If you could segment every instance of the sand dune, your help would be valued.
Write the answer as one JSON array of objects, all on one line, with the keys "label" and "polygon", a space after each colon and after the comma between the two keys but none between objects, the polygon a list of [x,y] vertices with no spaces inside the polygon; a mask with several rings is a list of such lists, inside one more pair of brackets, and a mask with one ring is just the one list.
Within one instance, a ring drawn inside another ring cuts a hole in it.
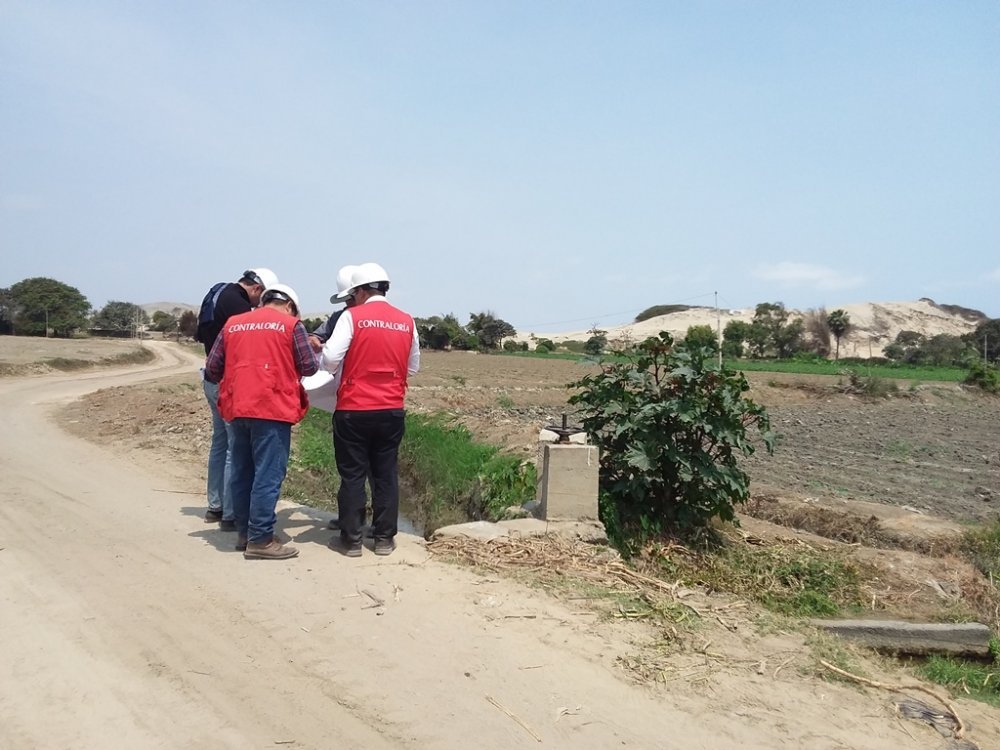
[{"label": "sand dune", "polygon": [[[840,356],[880,356],[885,346],[893,342],[900,331],[915,331],[929,337],[939,334],[962,335],[972,331],[988,317],[977,311],[951,306],[943,306],[925,298],[918,301],[851,304],[825,308],[830,312],[835,309],[843,309],[848,313],[852,328],[840,343]],[[676,337],[683,337],[690,326],[705,325],[722,329],[732,320],[752,322],[755,309],[730,310],[707,308],[693,308],[643,321],[605,329],[610,342],[626,338],[637,341],[666,330]],[[547,338],[557,343],[568,340],[587,340],[591,335],[586,329],[557,334],[520,332],[516,340],[530,342],[537,338]],[[802,317],[808,310],[790,310],[790,315]]]}]

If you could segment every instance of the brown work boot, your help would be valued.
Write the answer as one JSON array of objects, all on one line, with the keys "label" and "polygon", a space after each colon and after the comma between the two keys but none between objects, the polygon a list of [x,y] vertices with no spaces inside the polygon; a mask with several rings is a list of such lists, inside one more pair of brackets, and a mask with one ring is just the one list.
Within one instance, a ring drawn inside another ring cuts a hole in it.
[{"label": "brown work boot", "polygon": [[[238,535],[237,543],[235,547],[236,551],[246,551],[248,544],[248,540],[246,535]],[[280,544],[285,544],[289,540],[283,539],[276,531],[272,537],[272,541],[276,542]]]},{"label": "brown work boot", "polygon": [[248,543],[246,550],[244,552],[244,559],[273,559],[278,560],[289,559],[297,556],[299,552],[298,549],[284,545],[273,539],[266,544],[262,544]]}]

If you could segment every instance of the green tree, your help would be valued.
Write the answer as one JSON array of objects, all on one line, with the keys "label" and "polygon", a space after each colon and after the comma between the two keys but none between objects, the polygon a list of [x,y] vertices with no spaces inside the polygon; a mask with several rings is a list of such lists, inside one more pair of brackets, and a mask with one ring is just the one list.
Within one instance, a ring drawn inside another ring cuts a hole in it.
[{"label": "green tree", "polygon": [[991,363],[1000,358],[1000,318],[982,321],[972,333],[966,334],[961,338],[977,350],[979,358]]},{"label": "green tree", "polygon": [[688,327],[684,340],[684,344],[690,348],[705,348],[714,355],[718,353],[718,338],[715,330],[709,325],[697,325]]},{"label": "green tree", "polygon": [[798,352],[802,351],[804,347],[804,322],[800,317],[788,323],[777,330],[774,337],[774,342],[775,348],[778,358],[783,359],[791,358]]},{"label": "green tree", "polygon": [[158,310],[153,313],[151,320],[153,330],[166,334],[174,330],[177,325],[177,318],[171,314],[161,310]]},{"label": "green tree", "polygon": [[588,332],[592,334],[583,345],[583,351],[589,355],[598,356],[602,354],[607,347],[608,343],[606,332],[595,327]]},{"label": "green tree", "polygon": [[600,448],[601,515],[610,536],[628,551],[629,542],[671,531],[703,529],[714,516],[733,521],[736,505],[749,498],[749,476],[740,468],[739,457],[755,452],[748,433],[755,428],[761,433],[767,451],[773,450],[773,439],[766,410],[742,395],[750,389],[744,375],[715,365],[707,348],[674,347],[670,333],[662,332],[601,366],[601,373],[587,376],[572,385],[580,389],[569,401],[582,409],[583,425],[592,442]]},{"label": "green tree", "polygon": [[770,353],[780,358],[787,358],[803,348],[804,324],[801,318],[789,322],[790,315],[781,302],[775,303],[761,303],[756,306],[754,318],[747,338],[752,354],[757,357],[764,357]]},{"label": "green tree", "polygon": [[928,339],[923,347],[926,354],[926,361],[930,364],[937,366],[967,366],[977,359],[977,352],[959,336],[947,334],[937,334]]},{"label": "green tree", "polygon": [[735,320],[730,320],[723,329],[723,353],[725,357],[739,358],[743,356],[743,351],[744,343],[749,339],[751,325],[745,321]]},{"label": "green tree", "polygon": [[13,333],[13,328],[15,312],[14,301],[9,288],[0,288],[0,334],[9,334]]},{"label": "green tree", "polygon": [[18,334],[39,336],[47,335],[46,325],[55,337],[68,337],[76,331],[86,327],[90,305],[86,297],[76,288],[54,279],[43,277],[32,277],[10,286],[9,293],[14,313],[14,329]]},{"label": "green tree", "polygon": [[924,364],[927,354],[924,348],[927,338],[919,332],[904,330],[898,333],[893,343],[885,347],[883,352],[886,357],[895,361],[900,361],[912,364]]},{"label": "green tree", "polygon": [[442,350],[455,347],[464,338],[467,333],[453,313],[442,316],[432,316],[428,318],[419,318],[415,320],[421,347],[437,350]]},{"label": "green tree", "polygon": [[535,352],[548,353],[556,350],[556,344],[551,340],[546,338],[539,338],[535,343]]},{"label": "green tree", "polygon": [[851,327],[850,317],[848,313],[842,309],[837,309],[830,313],[827,319],[827,324],[832,335],[834,336],[836,345],[835,360],[839,360],[839,347],[841,339],[847,334]]},{"label": "green tree", "polygon": [[101,330],[122,331],[134,331],[137,327],[146,325],[149,321],[148,315],[141,307],[133,303],[120,301],[109,301],[94,317],[92,323],[93,327]]},{"label": "green tree", "polygon": [[196,313],[190,310],[186,310],[181,315],[178,322],[179,331],[183,335],[193,339],[197,331],[198,323],[198,317]]},{"label": "green tree", "polygon": [[467,326],[468,331],[478,337],[481,349],[494,350],[500,347],[503,338],[516,335],[516,330],[511,324],[498,317],[491,310],[478,313],[471,313],[469,322]]}]

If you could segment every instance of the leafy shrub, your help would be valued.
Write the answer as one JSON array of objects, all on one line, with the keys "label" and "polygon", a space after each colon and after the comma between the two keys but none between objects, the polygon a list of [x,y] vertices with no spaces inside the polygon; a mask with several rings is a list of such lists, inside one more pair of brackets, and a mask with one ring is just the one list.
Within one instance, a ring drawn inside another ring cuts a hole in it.
[{"label": "leafy shrub", "polygon": [[555,343],[551,340],[546,338],[536,340],[535,351],[543,353],[553,352],[556,348]]},{"label": "leafy shrub", "polygon": [[713,354],[717,353],[719,348],[718,338],[716,332],[708,325],[697,325],[689,327],[683,340],[685,345],[689,348],[698,347],[702,347],[707,349]]},{"label": "leafy shrub", "polygon": [[526,501],[534,499],[536,492],[536,473],[534,464],[521,460],[517,457],[499,453],[486,463],[478,477],[479,489],[469,510],[470,516],[474,518],[501,519],[507,507],[523,505]]},{"label": "leafy shrub", "polygon": [[749,477],[738,465],[738,455],[751,455],[755,449],[748,436],[749,429],[757,427],[769,452],[774,441],[765,409],[741,395],[750,389],[744,375],[715,366],[707,349],[675,346],[669,333],[662,331],[602,366],[600,374],[589,375],[571,385],[580,389],[569,401],[581,408],[582,423],[592,442],[600,448],[601,514],[609,533],[621,547],[669,531],[694,531],[703,527],[714,517],[733,521],[736,504],[745,502],[749,495]]},{"label": "leafy shrub", "polygon": [[968,375],[964,382],[965,384],[975,386],[989,393],[996,393],[1000,392],[1000,371],[997,367],[981,363],[977,361],[971,365]]},{"label": "leafy shrub", "polygon": [[863,375],[858,369],[850,368],[841,373],[848,377],[848,384],[842,388],[844,392],[857,394],[869,398],[886,398],[899,392],[897,383],[872,374]]},{"label": "leafy shrub", "polygon": [[602,354],[608,343],[607,337],[604,332],[597,332],[588,339],[585,343],[583,349],[584,352],[591,355],[598,355]]}]

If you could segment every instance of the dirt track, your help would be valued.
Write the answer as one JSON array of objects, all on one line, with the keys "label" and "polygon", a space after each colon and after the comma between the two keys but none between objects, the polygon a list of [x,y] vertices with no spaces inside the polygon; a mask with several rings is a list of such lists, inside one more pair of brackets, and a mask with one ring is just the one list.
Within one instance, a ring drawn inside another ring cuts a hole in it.
[{"label": "dirt track", "polygon": [[[299,560],[251,563],[229,549],[233,538],[203,524],[199,467],[118,456],[65,434],[46,418],[53,406],[95,390],[193,370],[194,357],[162,344],[157,365],[127,371],[0,381],[0,404],[7,426],[0,434],[0,471],[5,480],[0,515],[0,626],[4,635],[0,671],[0,748],[325,748],[343,745],[366,748],[545,747],[586,748],[871,748],[875,750],[938,747],[938,736],[920,724],[901,727],[881,696],[866,696],[855,689],[747,663],[747,649],[775,666],[802,647],[796,636],[704,630],[730,658],[720,661],[690,654],[712,678],[698,687],[680,680],[652,690],[631,684],[615,666],[615,658],[641,648],[656,635],[638,623],[608,623],[509,581],[482,578],[430,559],[417,539],[405,538],[394,557],[349,561],[327,550],[323,519],[286,505],[278,523],[303,551]],[[1000,736],[986,708],[962,703],[985,747]]]}]

